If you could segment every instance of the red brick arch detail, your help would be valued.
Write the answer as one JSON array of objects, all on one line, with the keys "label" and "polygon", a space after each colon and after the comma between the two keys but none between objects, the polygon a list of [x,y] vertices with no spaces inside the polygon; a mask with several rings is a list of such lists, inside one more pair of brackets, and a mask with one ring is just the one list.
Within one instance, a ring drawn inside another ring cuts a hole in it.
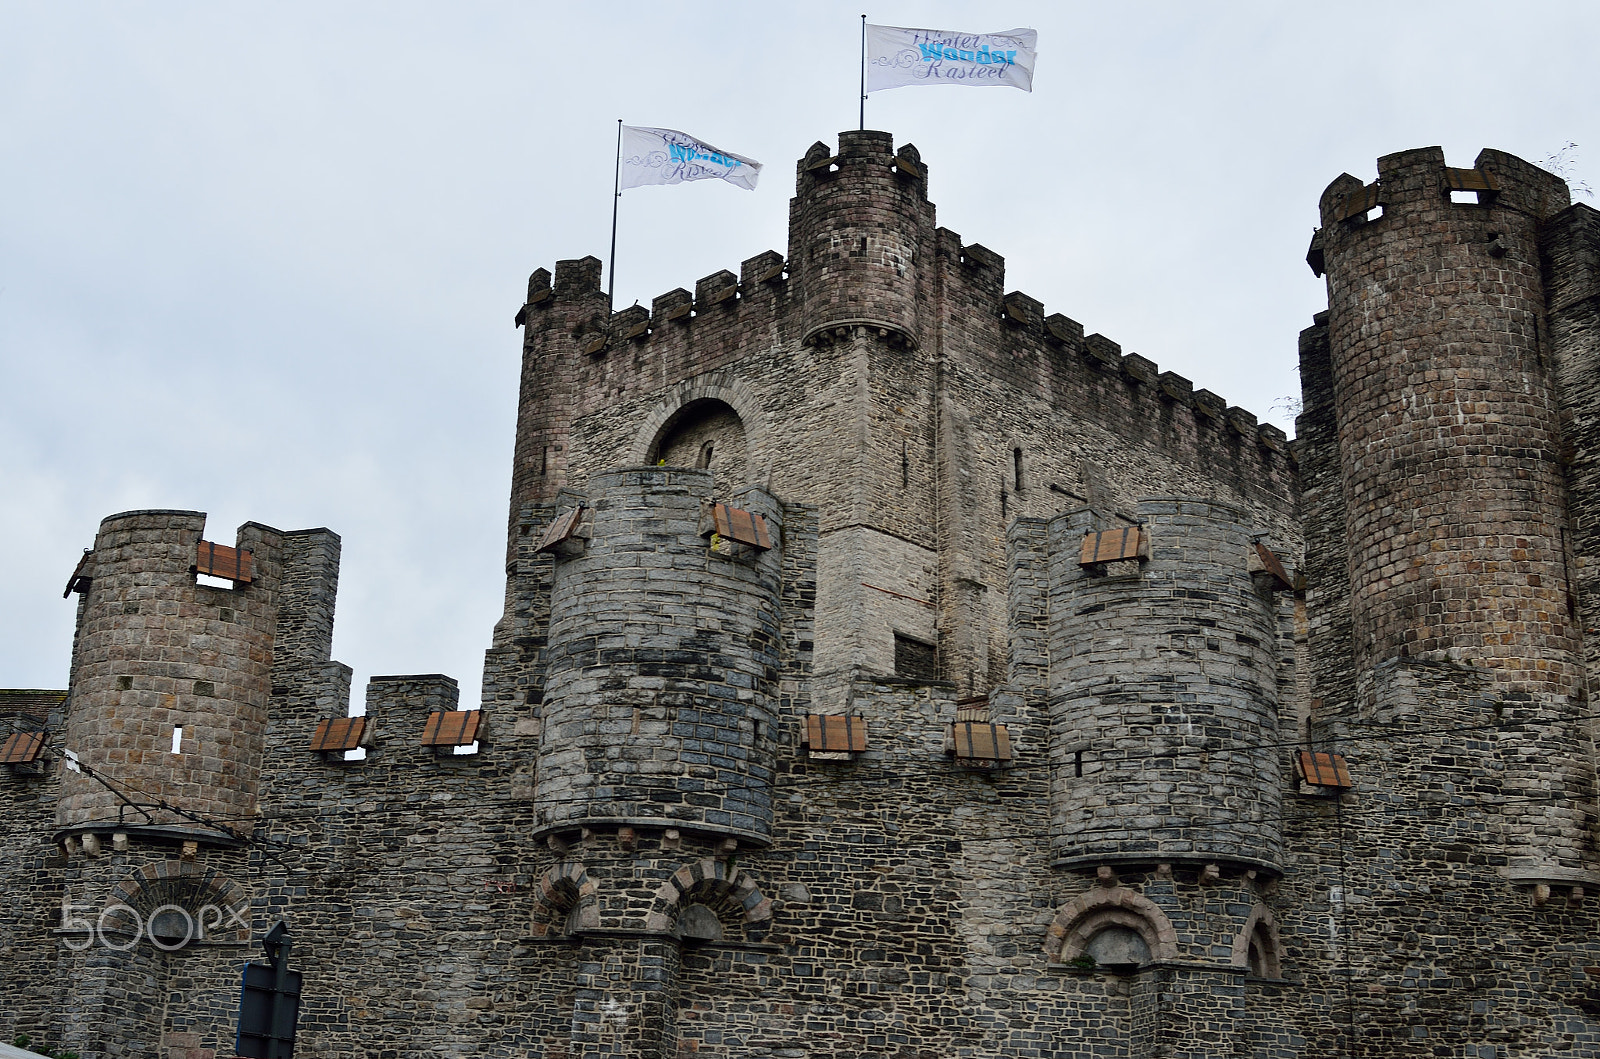
[{"label": "red brick arch detail", "polygon": [[169,883],[190,888],[182,904],[192,915],[201,916],[208,905],[218,910],[215,915],[204,915],[205,942],[248,944],[251,937],[250,899],[241,885],[211,869],[202,868],[193,861],[166,860],[148,864],[130,873],[111,888],[103,907],[100,921],[105,929],[131,931],[134,924],[123,908],[133,909],[142,916],[171,898],[162,894]]},{"label": "red brick arch detail", "polygon": [[530,935],[537,937],[566,933],[569,925],[578,930],[599,927],[598,888],[589,877],[583,864],[574,860],[556,864],[540,876],[530,920]]},{"label": "red brick arch detail", "polygon": [[1098,887],[1071,900],[1058,912],[1047,933],[1044,949],[1050,962],[1066,962],[1082,955],[1093,935],[1109,926],[1121,926],[1135,930],[1145,942],[1154,962],[1177,958],[1176,933],[1170,921],[1155,903],[1135,892],[1119,886],[1110,888]]},{"label": "red brick arch detail", "polygon": [[749,874],[729,867],[726,861],[706,858],[681,867],[659,887],[646,918],[645,930],[666,932],[672,929],[685,898],[716,895],[727,898],[743,910],[743,921],[749,923],[771,920],[772,901],[764,895]]},{"label": "red brick arch detail", "polygon": [[729,405],[738,416],[744,429],[749,483],[765,484],[769,479],[766,466],[758,464],[757,459],[766,453],[766,418],[756,397],[744,384],[730,373],[718,371],[684,380],[649,412],[635,438],[627,462],[633,465],[643,465],[649,462],[651,452],[660,439],[661,432],[681,409],[697,400],[713,400]]}]

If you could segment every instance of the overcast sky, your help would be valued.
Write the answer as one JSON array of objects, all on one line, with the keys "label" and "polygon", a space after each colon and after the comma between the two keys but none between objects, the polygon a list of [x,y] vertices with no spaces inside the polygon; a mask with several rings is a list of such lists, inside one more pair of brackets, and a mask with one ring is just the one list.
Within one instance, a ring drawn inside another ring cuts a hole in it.
[{"label": "overcast sky", "polygon": [[[715,183],[634,189],[622,197],[617,305],[641,303],[768,249],[784,250],[795,162],[812,142],[856,126],[860,4],[474,3],[0,3],[0,687],[65,687],[73,608],[60,591],[104,515],[138,507],[206,510],[209,539],[230,543],[240,522],[335,529],[345,541],[334,654],[358,675],[448,672],[476,703],[482,654],[498,615],[520,348],[513,322],[530,270],[608,249],[616,120],[676,128],[767,164],[754,193]],[[866,9],[874,23],[978,31],[1033,26],[1040,36],[1034,90],[905,87],[871,97],[866,122],[920,148],[941,224],[1006,256],[1008,285],[1292,432],[1296,337],[1326,297],[1303,261],[1322,189],[1343,171],[1372,180],[1377,155],[1436,143],[1460,167],[1489,145],[1538,162],[1563,151],[1569,178],[1600,183],[1599,4],[1388,3],[885,3]]]}]

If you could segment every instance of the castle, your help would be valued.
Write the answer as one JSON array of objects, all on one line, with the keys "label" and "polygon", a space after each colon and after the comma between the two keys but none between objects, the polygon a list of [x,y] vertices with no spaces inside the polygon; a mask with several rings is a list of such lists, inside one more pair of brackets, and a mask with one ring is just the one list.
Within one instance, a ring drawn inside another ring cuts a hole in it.
[{"label": "castle", "polygon": [[100,1058],[234,1056],[241,974],[270,926],[286,924],[301,981],[299,1054],[774,1059],[1398,1056],[1525,1057],[1600,1055],[1600,861],[1587,677],[1596,666],[1600,563],[1600,218],[1551,174],[1495,150],[1461,170],[1433,148],[1382,157],[1373,185],[1342,175],[1327,188],[1307,262],[1328,281],[1329,309],[1299,336],[1304,405],[1295,439],[1005,285],[1002,257],[937,225],[919,152],[863,130],[812,147],[798,165],[789,246],[613,314],[594,257],[561,262],[529,280],[507,540],[505,609],[487,654],[480,709],[465,708],[445,675],[374,677],[350,719],[350,668],[329,658],[341,543],[333,532],[247,525],[219,544],[196,511],[133,511],[107,517],[67,587],[79,609],[68,692],[2,692],[0,1032]]}]

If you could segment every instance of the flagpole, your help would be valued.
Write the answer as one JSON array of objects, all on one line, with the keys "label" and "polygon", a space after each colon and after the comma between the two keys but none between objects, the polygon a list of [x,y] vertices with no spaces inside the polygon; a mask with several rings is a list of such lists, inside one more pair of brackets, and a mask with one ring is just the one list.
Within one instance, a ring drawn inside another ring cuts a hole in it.
[{"label": "flagpole", "polygon": [[865,80],[866,64],[866,14],[861,14],[861,72],[860,121],[859,128],[864,131],[864,106],[866,98]]},{"label": "flagpole", "polygon": [[608,290],[608,312],[614,311],[614,299],[616,260],[616,244],[618,209],[620,201],[620,156],[623,124],[619,117],[617,135],[616,158],[614,169],[614,193],[610,256],[610,282]]}]

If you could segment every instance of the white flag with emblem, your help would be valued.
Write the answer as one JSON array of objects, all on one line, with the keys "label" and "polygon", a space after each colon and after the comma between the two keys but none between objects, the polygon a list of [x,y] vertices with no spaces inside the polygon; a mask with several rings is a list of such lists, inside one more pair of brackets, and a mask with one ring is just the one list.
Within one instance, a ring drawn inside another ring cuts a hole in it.
[{"label": "white flag with emblem", "polygon": [[1031,92],[1036,52],[1037,31],[1023,28],[987,34],[866,25],[868,61],[866,85],[867,92],[910,85],[951,84],[973,86],[1009,86]]},{"label": "white flag with emblem", "polygon": [[752,159],[719,149],[680,131],[656,128],[623,126],[620,188],[627,188],[657,184],[670,184],[703,179],[719,179],[754,191],[762,165]]}]

